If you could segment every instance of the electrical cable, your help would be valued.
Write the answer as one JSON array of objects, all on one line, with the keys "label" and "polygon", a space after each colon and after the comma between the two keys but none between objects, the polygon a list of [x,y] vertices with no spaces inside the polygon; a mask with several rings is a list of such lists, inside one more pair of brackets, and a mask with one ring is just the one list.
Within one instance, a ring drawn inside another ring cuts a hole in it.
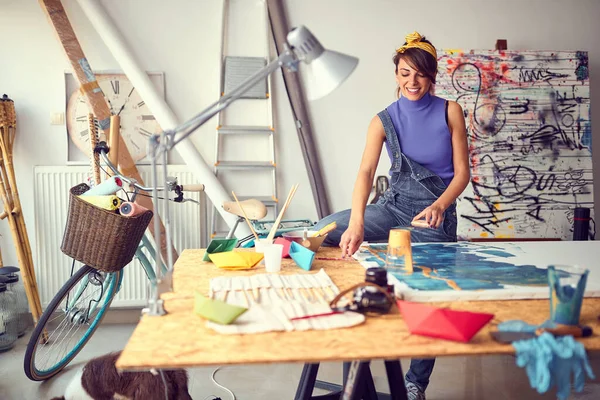
[{"label": "electrical cable", "polygon": [[169,400],[168,394],[168,390],[166,380],[164,376],[163,371],[159,369],[158,371],[162,379],[164,386],[165,396],[165,400]]},{"label": "electrical cable", "polygon": [[224,390],[229,393],[232,397],[232,400],[236,400],[236,398],[234,394],[231,390],[220,384],[215,380],[215,375],[221,368],[222,367],[217,367],[213,372],[211,376],[211,379],[216,386]]}]

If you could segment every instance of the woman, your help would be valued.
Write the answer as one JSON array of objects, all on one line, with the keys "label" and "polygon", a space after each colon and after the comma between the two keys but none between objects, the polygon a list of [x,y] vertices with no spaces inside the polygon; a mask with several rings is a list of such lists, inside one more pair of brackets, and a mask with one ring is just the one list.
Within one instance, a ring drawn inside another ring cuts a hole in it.
[{"label": "woman", "polygon": [[[352,208],[326,217],[317,224],[318,229],[336,220],[337,229],[328,235],[325,245],[340,245],[342,257],[350,256],[356,252],[363,241],[372,242],[387,241],[390,229],[394,227],[408,227],[412,221],[424,219],[430,228],[412,230],[411,237],[412,242],[456,242],[457,221],[455,201],[467,185],[470,177],[465,123],[462,109],[456,102],[444,100],[431,94],[437,72],[437,54],[434,46],[418,33],[406,35],[406,43],[397,50],[393,59],[399,99],[373,118],[368,129],[366,144],[352,198]],[[413,360],[406,376],[406,384],[410,399],[426,399],[424,394],[435,360]],[[390,187],[376,204],[366,206],[384,142],[392,165]]]}]

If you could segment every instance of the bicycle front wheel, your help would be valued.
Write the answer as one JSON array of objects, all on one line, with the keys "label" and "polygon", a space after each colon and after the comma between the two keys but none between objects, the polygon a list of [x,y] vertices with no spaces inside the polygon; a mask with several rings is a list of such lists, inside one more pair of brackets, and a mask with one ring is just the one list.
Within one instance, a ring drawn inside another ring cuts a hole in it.
[{"label": "bicycle front wheel", "polygon": [[42,315],[32,334],[27,347],[24,362],[25,373],[29,379],[36,381],[46,380],[60,372],[79,352],[89,340],[99,325],[119,289],[122,276],[122,271],[111,273],[104,273],[85,265],[72,275],[52,300]]}]

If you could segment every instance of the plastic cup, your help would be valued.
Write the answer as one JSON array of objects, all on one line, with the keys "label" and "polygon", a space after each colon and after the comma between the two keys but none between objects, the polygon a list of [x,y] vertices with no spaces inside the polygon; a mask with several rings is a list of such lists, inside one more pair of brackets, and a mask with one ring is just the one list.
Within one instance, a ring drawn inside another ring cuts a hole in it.
[{"label": "plastic cup", "polygon": [[281,265],[283,249],[283,244],[267,244],[269,245],[264,245],[263,250],[264,256],[265,268],[268,273],[273,273],[281,271]]},{"label": "plastic cup", "polygon": [[388,244],[385,267],[387,269],[402,268],[408,271],[413,271],[412,252],[410,231],[405,229],[392,229],[389,234]]},{"label": "plastic cup", "polygon": [[584,295],[587,278],[589,271],[578,266],[562,265],[550,265],[548,268],[548,278],[550,290],[550,320],[558,324],[571,325],[578,325],[580,317],[581,307]]}]

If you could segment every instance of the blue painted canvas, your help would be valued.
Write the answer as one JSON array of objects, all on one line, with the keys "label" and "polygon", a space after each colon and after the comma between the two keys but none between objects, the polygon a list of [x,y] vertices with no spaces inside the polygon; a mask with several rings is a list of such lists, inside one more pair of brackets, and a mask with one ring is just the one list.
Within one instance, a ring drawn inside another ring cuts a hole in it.
[{"label": "blue painted canvas", "polygon": [[[527,243],[520,244],[510,243],[489,244],[461,242],[457,243],[437,243],[413,244],[413,271],[409,271],[403,266],[395,268],[388,268],[388,276],[408,297],[415,296],[415,300],[436,301],[440,300],[477,299],[548,298],[549,292],[547,266],[551,264],[567,264],[566,261],[578,261],[578,253],[580,263],[587,263],[582,258],[585,251],[573,249],[575,254],[571,255],[568,250],[559,251],[570,247],[567,242]],[[366,267],[375,266],[385,267],[387,244],[371,244],[362,247],[355,257]],[[600,294],[600,284],[594,284],[590,289],[595,293]]]}]

